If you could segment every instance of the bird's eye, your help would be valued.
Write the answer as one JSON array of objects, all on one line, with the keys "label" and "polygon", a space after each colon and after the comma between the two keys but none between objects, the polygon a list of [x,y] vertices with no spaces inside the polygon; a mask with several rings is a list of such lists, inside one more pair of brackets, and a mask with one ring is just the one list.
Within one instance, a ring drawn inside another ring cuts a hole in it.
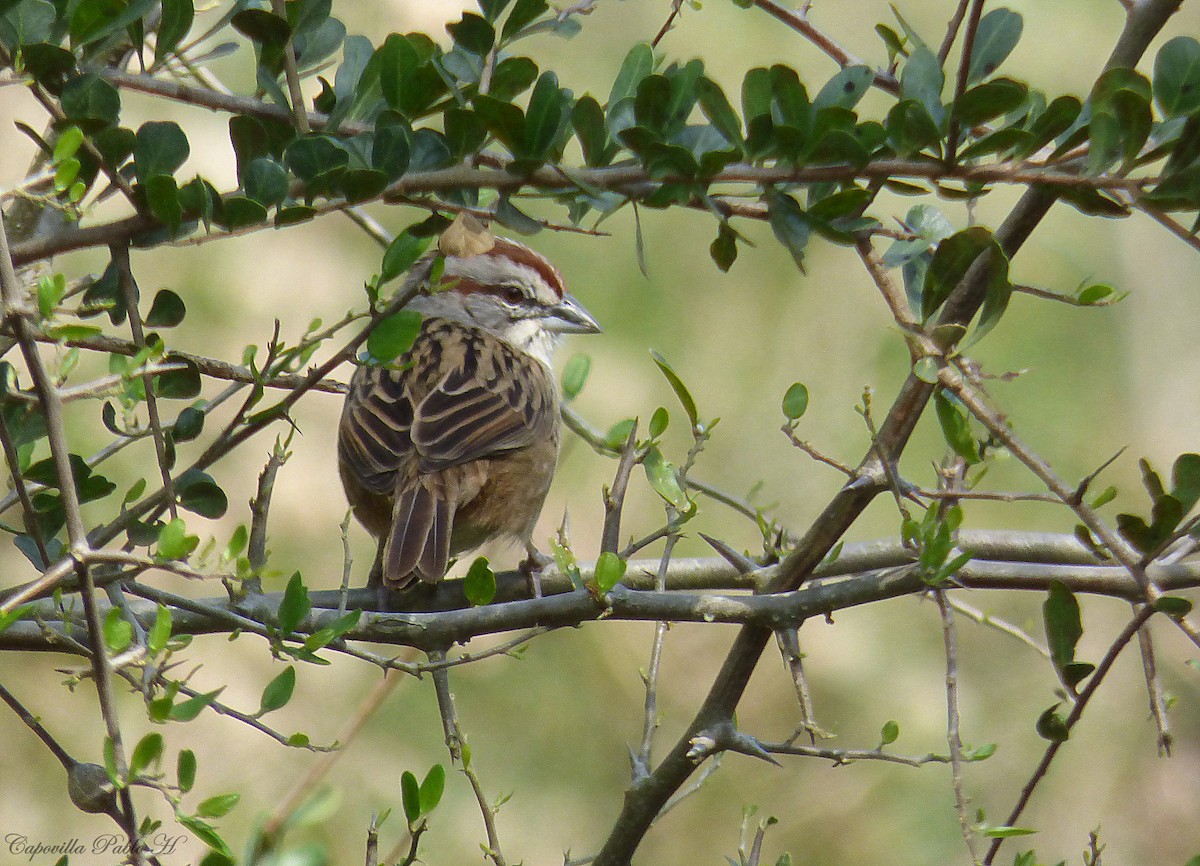
[{"label": "bird's eye", "polygon": [[520,286],[512,284],[501,286],[501,297],[507,302],[514,305],[521,303],[524,299],[524,294]]}]

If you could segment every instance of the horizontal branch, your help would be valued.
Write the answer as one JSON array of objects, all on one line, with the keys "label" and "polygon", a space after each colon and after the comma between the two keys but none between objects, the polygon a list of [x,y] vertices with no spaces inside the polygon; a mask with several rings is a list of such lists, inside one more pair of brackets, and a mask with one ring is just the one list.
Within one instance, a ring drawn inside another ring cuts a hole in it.
[{"label": "horizontal branch", "polygon": [[[548,192],[595,188],[618,192],[638,200],[664,184],[680,183],[772,185],[776,184],[837,182],[863,178],[879,180],[894,178],[1122,190],[1135,192],[1158,181],[1155,177],[1087,176],[1025,162],[969,166],[914,159],[880,159],[861,167],[844,164],[802,167],[735,164],[703,180],[681,176],[651,177],[641,165],[631,162],[599,168],[545,167],[528,174],[465,165],[408,174],[393,183],[373,200],[396,201],[416,195],[453,190],[484,189],[512,192],[525,188]],[[162,226],[140,214],[93,226],[76,227],[13,245],[12,258],[17,268],[68,251],[121,242]],[[274,227],[267,221],[260,228]]]},{"label": "horizontal branch", "polygon": [[[358,627],[346,634],[348,639],[440,650],[479,636],[529,628],[573,626],[589,621],[604,620],[752,624],[774,630],[796,626],[808,618],[929,589],[914,569],[904,565],[854,574],[819,577],[795,591],[768,595],[735,595],[675,588],[705,582],[737,582],[726,561],[716,558],[673,561],[668,592],[652,591],[657,560],[631,561],[625,582],[599,601],[586,590],[574,589],[564,575],[552,571],[542,576],[544,597],[438,611],[456,596],[463,605],[461,581],[450,580],[397,597],[397,602],[435,612],[376,612],[378,593],[373,589],[352,590],[344,597],[335,591],[309,593],[314,609],[297,630],[309,634],[334,623],[343,599],[347,608],[367,611]],[[1141,589],[1124,568],[1110,566],[978,561],[969,562],[957,575],[958,588],[1046,591],[1052,582],[1060,582],[1073,591],[1131,599],[1140,598]],[[267,625],[275,622],[282,593],[255,595],[235,604],[223,598],[196,600],[172,611],[176,634],[228,633],[232,628],[231,617]],[[70,621],[49,599],[34,604],[34,614],[41,623],[19,622],[0,635],[0,649],[56,650],[52,634]],[[1200,587],[1200,562],[1155,565],[1150,571],[1164,591]],[[129,602],[128,609],[147,629],[153,625],[157,606],[146,601]],[[525,578],[515,571],[497,576],[503,597],[514,597]],[[750,577],[753,582],[769,582],[775,566],[761,569]],[[589,566],[581,568],[585,581],[592,577]]]}]

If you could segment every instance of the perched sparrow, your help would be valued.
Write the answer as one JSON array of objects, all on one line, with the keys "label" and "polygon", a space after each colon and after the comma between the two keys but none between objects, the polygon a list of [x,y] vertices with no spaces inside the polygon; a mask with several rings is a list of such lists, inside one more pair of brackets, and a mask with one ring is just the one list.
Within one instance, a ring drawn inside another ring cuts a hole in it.
[{"label": "perched sparrow", "polygon": [[339,426],[338,451],[341,479],[355,516],[381,544],[370,583],[400,590],[417,579],[433,583],[443,578],[450,557],[502,535],[523,541],[531,558],[537,553],[530,538],[554,474],[559,444],[559,400],[549,362],[561,334],[600,332],[592,316],[564,290],[560,272],[542,256],[517,242],[488,236],[483,253],[445,256],[444,286],[414,299],[408,306],[426,316],[413,346],[393,367],[361,366],[353,376]]}]

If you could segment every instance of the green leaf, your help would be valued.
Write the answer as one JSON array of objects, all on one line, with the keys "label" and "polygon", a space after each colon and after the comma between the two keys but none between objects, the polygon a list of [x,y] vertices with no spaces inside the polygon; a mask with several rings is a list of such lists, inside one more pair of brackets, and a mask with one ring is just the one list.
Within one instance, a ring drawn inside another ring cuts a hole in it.
[{"label": "green leaf", "polygon": [[935,121],[939,121],[943,114],[941,95],[946,80],[938,58],[928,47],[921,45],[914,49],[901,71],[900,84],[900,94],[902,99],[914,99],[924,106]]},{"label": "green leaf", "polygon": [[1059,671],[1074,661],[1076,645],[1083,633],[1079,605],[1074,595],[1065,585],[1058,581],[1051,581],[1048,596],[1043,605],[1043,616],[1052,661]]},{"label": "green leaf", "polygon": [[920,380],[929,384],[937,384],[938,378],[940,367],[938,360],[932,356],[923,356],[914,363],[912,369],[913,374]]},{"label": "green leaf", "polygon": [[596,586],[601,595],[608,593],[622,580],[627,568],[627,562],[616,554],[610,551],[606,551],[601,553],[597,560],[594,573]]},{"label": "green leaf", "polygon": [[718,229],[718,236],[711,242],[709,250],[712,258],[722,272],[728,272],[736,260],[738,254],[737,243],[737,234],[726,222],[720,222]]},{"label": "green leaf", "polygon": [[962,94],[954,103],[955,115],[961,124],[967,127],[978,125],[1015,110],[1024,103],[1028,95],[1028,87],[1023,83],[1006,78],[997,78],[971,88]]},{"label": "green leaf", "polygon": [[177,355],[168,354],[162,360],[166,363],[183,366],[179,369],[154,374],[154,391],[157,396],[170,399],[192,399],[200,393],[201,382],[199,369],[195,362],[190,359]]},{"label": "green leaf", "polygon": [[491,603],[496,593],[496,584],[495,575],[486,557],[480,556],[475,559],[464,578],[463,589],[465,597],[472,606],[483,606]]},{"label": "green leaf", "polygon": [[180,506],[189,511],[210,519],[217,519],[224,515],[228,507],[228,498],[222,489],[211,476],[197,469],[189,469],[175,480],[175,489]]},{"label": "green leaf", "polygon": [[162,14],[157,32],[155,47],[155,65],[162,63],[169,55],[173,53],[180,42],[190,31],[194,18],[194,5],[192,0],[162,0],[161,7]]},{"label": "green leaf", "polygon": [[1154,76],[1154,96],[1164,114],[1168,117],[1190,114],[1200,108],[1200,42],[1190,36],[1179,36],[1170,40],[1162,46],[1155,59]]},{"label": "green leaf", "polygon": [[945,439],[955,453],[972,465],[981,461],[978,445],[971,433],[966,413],[961,410],[957,400],[940,390],[935,395],[935,409]]},{"label": "green leaf", "polygon": [[136,745],[131,755],[129,765],[129,778],[135,778],[140,775],[153,764],[159,763],[161,759],[164,743],[162,735],[154,731],[144,736]]},{"label": "green leaf", "polygon": [[674,466],[665,459],[657,447],[652,447],[647,452],[643,461],[643,465],[650,485],[663,499],[676,508],[682,511],[687,510],[690,503],[679,482],[678,474]]},{"label": "green leaf", "polygon": [[215,853],[208,855],[200,866],[210,866],[209,858],[219,855],[224,858],[224,862],[211,864],[214,866],[224,866],[235,862],[233,852],[226,843],[212,826],[198,817],[176,812],[176,820],[212,849]]},{"label": "green leaf", "polygon": [[651,417],[648,427],[648,431],[651,439],[657,439],[664,434],[669,425],[669,413],[666,408],[660,406],[654,412]]},{"label": "green leaf", "polygon": [[92,73],[88,73],[71,79],[64,87],[60,98],[63,111],[67,118],[85,130],[94,132],[118,123],[121,105],[119,93],[112,84]]},{"label": "green leaf", "polygon": [[173,436],[176,442],[184,442],[196,439],[203,431],[205,415],[203,410],[193,407],[187,407],[181,411],[172,427]]},{"label": "green leaf", "polygon": [[164,525],[158,535],[156,556],[165,560],[180,560],[188,556],[199,545],[199,537],[186,534],[186,526],[182,518],[175,518]]},{"label": "green leaf", "polygon": [[517,0],[507,18],[501,32],[501,42],[507,42],[520,35],[526,27],[547,11],[548,6],[545,0]]},{"label": "green leaf", "polygon": [[1036,724],[1037,733],[1044,739],[1054,742],[1065,742],[1069,737],[1069,730],[1063,717],[1057,712],[1060,704],[1056,704],[1043,712],[1039,717]]},{"label": "green leaf", "polygon": [[652,73],[655,64],[653,48],[645,43],[636,43],[629,49],[611,89],[607,103],[610,110],[621,100],[635,95],[642,80]]},{"label": "green leaf", "polygon": [[[404,174],[410,164],[412,131],[407,121],[398,113],[391,111],[384,111],[377,119],[371,147],[371,165],[384,173],[389,180],[396,180]],[[447,112],[445,121],[450,124],[451,112]]]},{"label": "green leaf", "polygon": [[1172,469],[1172,488],[1171,495],[1180,503],[1183,515],[1189,512],[1200,499],[1200,454],[1192,453],[1184,453],[1177,458]]},{"label": "green leaf", "polygon": [[233,15],[230,23],[238,32],[262,46],[266,47],[283,45],[292,33],[292,29],[287,20],[265,10],[251,9]]},{"label": "green leaf", "polygon": [[367,350],[375,358],[384,363],[389,363],[410,349],[420,331],[423,318],[421,314],[412,310],[402,310],[377,322],[367,339]]},{"label": "green leaf", "polygon": [[410,826],[420,817],[421,809],[420,787],[414,775],[409,771],[403,771],[401,778],[401,786],[402,804],[406,818]]},{"label": "green leaf", "polygon": [[224,689],[223,687],[210,692],[200,694],[174,705],[169,712],[169,718],[174,721],[187,722],[194,720],[202,711],[206,707],[212,704]]},{"label": "green leaf", "polygon": [[308,593],[298,570],[290,579],[280,604],[278,615],[280,630],[285,636],[293,633],[298,625],[307,615],[311,609]]},{"label": "green leaf", "polygon": [[887,745],[894,743],[898,738],[900,731],[898,723],[893,720],[889,720],[881,727],[881,737],[880,748]]},{"label": "green leaf", "polygon": [[1034,834],[1038,831],[1032,829],[1003,825],[1002,826],[986,827],[980,829],[984,836],[991,838],[1009,838]]},{"label": "green leaf", "polygon": [[224,816],[236,806],[240,799],[240,793],[229,793],[208,798],[202,801],[197,807],[196,814],[201,817],[210,818],[218,818]]},{"label": "green leaf", "polygon": [[282,165],[270,157],[263,156],[254,159],[247,165],[241,175],[242,186],[247,196],[265,207],[281,205],[287,196],[289,189],[289,181],[287,173]]},{"label": "green leaf", "polygon": [[590,167],[598,167],[608,164],[612,157],[612,149],[605,124],[604,113],[598,102],[589,95],[580,98],[572,109],[571,118],[572,126],[580,143],[586,165]]},{"label": "green leaf", "polygon": [[965,750],[963,756],[965,760],[974,762],[986,760],[996,753],[998,747],[996,743],[986,743],[977,747]]},{"label": "green leaf", "polygon": [[420,786],[418,801],[421,814],[428,814],[436,808],[440,802],[444,791],[446,774],[444,766],[440,764],[435,764],[426,775]]},{"label": "green leaf", "polygon": [[523,155],[538,159],[549,158],[558,133],[568,115],[569,101],[566,94],[559,88],[557,76],[552,72],[545,72],[539,78],[531,95],[526,113],[524,149]]},{"label": "green leaf", "polygon": [[483,57],[491,48],[495,39],[495,31],[491,24],[484,17],[468,12],[464,12],[460,21],[446,25],[446,29],[457,45],[470,52]]},{"label": "green leaf", "polygon": [[520,108],[510,103],[485,95],[477,95],[472,102],[476,113],[491,133],[516,156],[522,152],[526,136],[524,115]]},{"label": "green leaf", "polygon": [[1097,509],[1113,501],[1117,497],[1118,493],[1116,486],[1110,485],[1094,498],[1090,504],[1090,508]]},{"label": "green leaf", "polygon": [[407,272],[421,256],[429,245],[432,238],[426,237],[416,237],[407,230],[397,235],[395,239],[389,244],[384,254],[380,279],[380,284],[385,283]]},{"label": "green leaf", "polygon": [[[852,110],[866,93],[874,79],[874,74],[870,68],[862,65],[845,67],[832,77],[822,88],[813,100],[813,109],[818,110],[830,106],[837,106]],[[748,120],[751,115],[747,112],[746,116]]]},{"label": "green leaf", "polygon": [[197,763],[194,752],[188,748],[180,751],[177,761],[177,775],[178,783],[181,793],[186,793],[191,790],[194,785],[197,767]]},{"label": "green leaf", "polygon": [[913,99],[899,101],[888,113],[885,126],[889,142],[899,155],[908,156],[929,147],[935,155],[941,155],[941,132],[923,104]]},{"label": "green leaf", "polygon": [[941,241],[934,255],[925,278],[922,294],[922,318],[928,321],[946,300],[977,258],[993,247],[994,241],[991,232],[979,225],[964,230]]},{"label": "green leaf", "polygon": [[1023,19],[1020,14],[1006,8],[997,8],[989,12],[980,19],[976,32],[970,64],[968,68],[968,83],[975,83],[991,75],[1011,53],[1019,41],[1023,30]]},{"label": "green leaf", "polygon": [[1077,299],[1081,305],[1092,305],[1114,294],[1114,289],[1110,286],[1102,284],[1094,284],[1083,289],[1077,294]]},{"label": "green leaf", "polygon": [[696,82],[695,87],[702,112],[713,126],[730,144],[740,146],[742,142],[741,122],[725,94],[718,84],[705,76],[701,76]]},{"label": "green leaf", "polygon": [[0,614],[0,634],[14,623],[29,616],[36,608],[33,604],[27,604],[8,612]]},{"label": "green leaf", "polygon": [[320,176],[346,167],[349,161],[349,153],[330,137],[318,133],[294,140],[284,151],[284,163],[295,175],[306,182],[311,182]]},{"label": "green leaf", "polygon": [[667,124],[670,118],[671,83],[664,75],[652,74],[642,79],[638,85],[634,102],[634,115],[637,124],[661,136],[665,136],[667,132]]},{"label": "green leaf", "polygon": [[803,252],[807,244],[810,234],[809,220],[803,210],[791,196],[772,189],[767,192],[770,225],[775,236],[791,255],[797,267],[803,269]]},{"label": "green leaf", "polygon": [[296,682],[296,675],[295,668],[289,664],[282,672],[271,680],[263,690],[260,700],[260,707],[256,717],[281,708],[289,702],[293,694]]},{"label": "green leaf", "polygon": [[590,371],[591,362],[590,356],[582,353],[577,353],[570,358],[564,368],[561,379],[561,385],[564,401],[571,402],[580,394],[584,387]]},{"label": "green leaf", "polygon": [[172,121],[151,121],[143,124],[137,131],[134,154],[136,175],[139,182],[145,184],[154,176],[171,176],[187,159],[190,154],[190,147],[186,136],[178,124]]},{"label": "green leaf", "polygon": [[605,435],[604,440],[605,445],[610,449],[614,451],[620,451],[625,445],[636,424],[635,419],[623,419],[612,426]]},{"label": "green leaf", "polygon": [[699,428],[699,419],[696,405],[686,386],[662,356],[652,349],[650,355],[667,380],[688,417],[691,427],[695,430]]},{"label": "green leaf", "polygon": [[186,314],[186,307],[181,297],[176,293],[168,289],[161,289],[156,294],[150,310],[146,317],[144,324],[148,327],[163,328],[178,326],[184,319]]},{"label": "green leaf", "polygon": [[797,382],[792,384],[785,393],[782,402],[782,411],[786,418],[792,421],[796,421],[804,415],[809,403],[809,393],[807,387],[802,383]]},{"label": "green leaf", "polygon": [[156,655],[164,649],[171,635],[172,623],[172,617],[170,609],[158,603],[155,621],[147,636],[147,647],[152,655]]}]

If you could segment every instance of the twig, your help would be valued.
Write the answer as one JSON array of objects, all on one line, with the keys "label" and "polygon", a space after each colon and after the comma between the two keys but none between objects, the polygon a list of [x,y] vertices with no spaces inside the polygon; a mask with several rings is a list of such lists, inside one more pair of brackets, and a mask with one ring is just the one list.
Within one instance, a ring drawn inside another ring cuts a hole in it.
[{"label": "twig", "polygon": [[937,53],[939,63],[943,68],[956,38],[970,0],[959,0],[959,4],[949,22],[947,28],[947,32]]},{"label": "twig", "polygon": [[[173,520],[177,517],[176,496],[166,452],[166,444],[158,408],[157,398],[154,392],[154,376],[149,372],[143,370],[142,377],[150,428],[155,447],[157,461],[169,514]],[[138,303],[138,291],[132,272],[128,244],[113,244],[110,249],[113,264],[116,268],[134,344],[140,352],[146,345],[142,319]]]},{"label": "twig", "polygon": [[949,748],[952,782],[957,813],[963,838],[973,861],[978,860],[971,822],[967,812],[968,801],[963,788],[963,751],[960,730],[960,716],[958,696],[957,641],[954,620],[943,589],[935,588],[932,595],[937,603],[941,620],[946,662],[947,740]]},{"label": "twig", "polygon": [[971,0],[971,4],[965,30],[963,50],[959,63],[954,99],[951,110],[945,160],[946,164],[952,164],[956,161],[957,149],[959,141],[960,125],[955,108],[966,89],[974,47],[975,39],[985,0]]},{"label": "twig", "polygon": [[683,0],[672,0],[671,10],[667,18],[653,39],[650,44],[652,48],[656,48],[667,33],[671,30],[675,20],[680,15]]},{"label": "twig", "polygon": [[[444,666],[433,670],[432,675],[447,746],[453,762],[458,765],[470,784],[480,810],[488,840],[484,854],[497,866],[506,866],[501,849],[495,821],[495,809],[489,804],[472,762],[463,761],[463,747],[466,741],[456,713],[453,696],[450,691],[448,671]],[[445,661],[445,653],[441,651],[429,652],[430,662]]]},{"label": "twig", "polygon": [[616,553],[620,540],[621,516],[631,471],[638,458],[636,443],[637,423],[635,419],[621,451],[612,487],[604,490],[604,503],[605,515],[601,538],[600,551]]},{"label": "twig", "polygon": [[[811,23],[807,14],[786,8],[774,0],[754,0],[754,5],[763,10],[805,37],[842,67],[855,66],[867,66],[865,62],[854,57]],[[894,94],[899,93],[899,83],[891,73],[880,71],[874,71],[874,85],[884,91]]]},{"label": "twig", "polygon": [[[1147,690],[1150,714],[1155,723],[1157,736],[1157,746],[1159,757],[1170,757],[1173,738],[1171,733],[1161,681],[1157,669],[1155,648],[1150,630],[1148,626],[1138,630],[1139,646]],[[1135,605],[1134,612],[1138,611]]]},{"label": "twig", "polygon": [[[339,746],[338,750],[325,753],[300,777],[293,784],[263,824],[263,835],[274,836],[281,829],[288,818],[314,790],[319,781],[326,776],[356,738],[364,726],[404,677],[394,670],[385,673],[383,678],[360,704],[339,731],[335,741]],[[408,652],[408,661],[415,659],[416,652]]]},{"label": "twig", "polygon": [[1017,626],[1003,619],[984,612],[958,599],[953,598],[947,595],[945,600],[951,609],[977,623],[994,629],[1014,638],[1035,650],[1046,659],[1050,658],[1049,650]]},{"label": "twig", "polygon": [[[41,559],[40,569],[49,568],[50,560],[43,533],[37,519],[37,515],[31,500],[27,483],[22,474],[19,457],[4,416],[0,412],[0,439],[9,469],[15,495],[21,503],[26,530],[34,541]],[[0,507],[0,513],[4,508]]]},{"label": "twig", "polygon": [[[1112,643],[1084,688],[1064,723],[1064,735],[1068,735],[1080,718],[1091,698],[1096,692],[1122,650],[1154,613],[1151,607],[1143,606]],[[1056,754],[1066,739],[1056,740],[1048,745],[1039,763],[1023,788],[1014,807],[1005,822],[1005,826],[1016,826],[1031,798],[1034,791],[1045,775]],[[983,860],[984,866],[991,866],[1003,842],[1004,838],[994,838]]]},{"label": "twig", "polygon": [[[34,342],[29,336],[25,318],[27,311],[16,280],[4,224],[0,218],[0,291],[5,319],[9,320],[17,336],[36,391],[41,401],[51,453],[55,466],[73,557],[90,550],[70,463],[61,399]],[[98,649],[94,655],[94,670],[100,707],[112,748],[118,777],[123,779],[128,773],[113,690],[111,664],[104,650],[103,628],[97,611],[95,588],[90,570],[83,561],[75,560],[75,571],[82,583],[82,598],[91,644]],[[138,824],[128,786],[122,786],[118,794],[133,862],[139,866],[145,861],[138,837]]]},{"label": "twig", "polygon": [[836,749],[808,746],[799,746],[788,743],[760,743],[763,749],[772,754],[790,755],[831,760],[838,766],[847,765],[856,761],[880,761],[916,767],[931,763],[949,763],[948,757],[930,753],[922,756],[905,756],[883,751],[879,749],[870,750]]},{"label": "twig", "polygon": [[[296,55],[293,37],[290,27],[284,46],[283,65],[288,86],[292,113],[297,131],[301,135],[307,135],[310,130],[307,113],[304,106],[304,98],[301,90],[296,60]],[[271,0],[272,10],[277,17],[287,21],[287,13],[285,0]]]}]

